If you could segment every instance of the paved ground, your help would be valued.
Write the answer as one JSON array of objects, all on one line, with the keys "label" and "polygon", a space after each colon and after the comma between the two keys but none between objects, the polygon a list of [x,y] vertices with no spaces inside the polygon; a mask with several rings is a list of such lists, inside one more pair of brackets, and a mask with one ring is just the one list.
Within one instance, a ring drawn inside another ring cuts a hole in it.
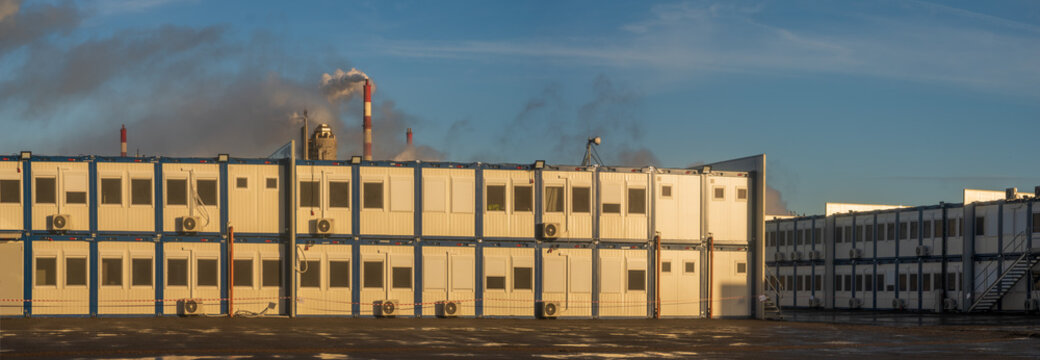
[{"label": "paved ground", "polygon": [[788,313],[800,321],[714,320],[517,320],[495,319],[421,319],[265,318],[261,319],[187,318],[92,319],[0,319],[0,357],[7,359],[30,358],[145,358],[192,359],[218,357],[253,358],[389,359],[394,358],[534,358],[557,359],[588,358],[759,358],[776,359],[829,357],[854,358],[900,357],[927,358],[1040,358],[1040,318],[1006,317],[1002,319],[1028,319],[1021,322],[1001,321],[1002,317],[976,319],[972,324],[929,324],[931,320],[894,326],[895,321],[867,321],[861,313]]}]

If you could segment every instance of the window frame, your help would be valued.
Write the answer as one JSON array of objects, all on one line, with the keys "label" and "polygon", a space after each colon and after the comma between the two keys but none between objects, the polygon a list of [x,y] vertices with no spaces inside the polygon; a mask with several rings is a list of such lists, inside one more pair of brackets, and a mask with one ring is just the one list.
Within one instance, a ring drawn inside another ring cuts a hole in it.
[{"label": "window frame", "polygon": [[[121,207],[124,205],[123,186],[122,187],[123,177],[101,177],[99,180],[98,196],[99,194],[98,204],[102,206],[117,206]],[[108,197],[112,195],[109,191],[113,190],[117,199],[108,199]],[[115,182],[114,190],[108,187],[114,186],[112,182]]]}]

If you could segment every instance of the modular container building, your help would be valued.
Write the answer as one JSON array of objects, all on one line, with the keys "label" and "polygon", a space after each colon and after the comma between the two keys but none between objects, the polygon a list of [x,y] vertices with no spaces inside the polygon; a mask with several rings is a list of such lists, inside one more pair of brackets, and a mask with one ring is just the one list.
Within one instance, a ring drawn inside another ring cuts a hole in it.
[{"label": "modular container building", "polygon": [[[762,292],[763,252],[755,250],[763,233],[764,156],[686,169],[634,168],[532,164],[255,159],[220,156],[215,158],[43,156],[25,154],[0,159],[0,316],[288,315],[293,316],[542,317],[583,318],[616,317],[742,317],[763,315],[762,306],[752,299]],[[809,242],[792,238],[788,252],[804,252]]]}]

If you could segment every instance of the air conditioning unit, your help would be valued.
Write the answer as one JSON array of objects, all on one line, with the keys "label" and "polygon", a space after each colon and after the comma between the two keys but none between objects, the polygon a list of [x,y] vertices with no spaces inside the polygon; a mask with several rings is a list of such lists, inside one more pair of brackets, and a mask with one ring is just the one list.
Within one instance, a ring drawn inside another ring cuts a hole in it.
[{"label": "air conditioning unit", "polygon": [[822,252],[819,250],[811,250],[808,252],[808,256],[810,260],[819,260],[823,259]]},{"label": "air conditioning unit", "polygon": [[552,319],[557,318],[560,308],[559,302],[549,301],[542,301],[540,302],[536,302],[536,317],[542,319]]},{"label": "air conditioning unit", "polygon": [[849,300],[849,308],[852,309],[859,309],[862,307],[863,303],[862,299],[856,298],[852,298],[850,299]]},{"label": "air conditioning unit", "polygon": [[796,261],[801,260],[801,252],[795,251],[790,253],[790,257],[792,261]]},{"label": "air conditioning unit", "polygon": [[51,222],[51,226],[52,230],[57,231],[64,231],[68,230],[71,226],[71,219],[70,215],[66,214],[57,214],[52,216]]},{"label": "air conditioning unit", "polygon": [[947,311],[952,311],[957,310],[958,306],[957,305],[957,300],[952,298],[945,298],[943,301],[943,309]]},{"label": "air conditioning unit", "polygon": [[196,216],[185,216],[180,218],[181,230],[183,232],[198,232],[201,226],[200,221],[200,217]]},{"label": "air conditioning unit", "polygon": [[323,218],[315,220],[315,225],[314,229],[316,234],[331,234],[334,230],[334,219],[330,218]]},{"label": "air conditioning unit", "polygon": [[809,307],[814,308],[822,308],[823,306],[823,299],[816,297],[809,299]]},{"label": "air conditioning unit", "polygon": [[435,311],[437,317],[445,318],[450,317],[457,317],[460,311],[459,304],[454,301],[438,301],[435,305]]},{"label": "air conditioning unit", "polygon": [[931,250],[929,246],[923,245],[921,245],[916,247],[916,255],[920,257],[927,256],[929,256],[931,252],[929,251]]},{"label": "air conditioning unit", "polygon": [[784,261],[785,258],[783,253],[779,252],[778,252],[774,254],[774,260],[777,261]]},{"label": "air conditioning unit", "polygon": [[381,300],[373,302],[374,307],[373,312],[376,317],[395,317],[398,313],[398,308],[399,300]]},{"label": "air conditioning unit", "polygon": [[560,224],[556,223],[544,223],[539,226],[538,234],[540,239],[547,240],[551,240],[559,238],[560,228]]},{"label": "air conditioning unit", "polygon": [[897,298],[898,299],[893,299],[892,303],[892,307],[895,309],[900,310],[904,310],[906,307],[906,303],[905,299],[901,299]]},{"label": "air conditioning unit", "polygon": [[196,299],[182,299],[177,301],[177,309],[178,315],[183,316],[196,316],[201,315],[205,313],[204,308],[204,304],[202,300]]},{"label": "air conditioning unit", "polygon": [[1026,311],[1031,313],[1040,312],[1040,299],[1036,299],[1034,298],[1032,299],[1028,299],[1026,300],[1024,305]]},{"label": "air conditioning unit", "polygon": [[849,250],[849,257],[855,259],[862,257],[862,253],[863,253],[862,249],[856,248],[854,248]]}]

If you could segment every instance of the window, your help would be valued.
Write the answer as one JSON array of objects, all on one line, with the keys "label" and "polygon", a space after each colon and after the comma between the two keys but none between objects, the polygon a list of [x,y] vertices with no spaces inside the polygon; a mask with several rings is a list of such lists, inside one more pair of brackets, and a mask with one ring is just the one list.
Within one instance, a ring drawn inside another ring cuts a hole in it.
[{"label": "window", "polygon": [[914,221],[910,222],[910,230],[909,234],[911,239],[918,238],[920,235],[918,228],[919,225],[917,221]]},{"label": "window", "polygon": [[696,267],[695,262],[691,262],[693,261],[689,262],[685,262],[684,266],[685,268],[685,272],[688,273],[693,273],[696,271]]},{"label": "window", "polygon": [[131,260],[132,269],[131,267],[132,275],[131,284],[134,286],[152,286],[152,260],[149,258],[135,258]]},{"label": "window", "polygon": [[629,269],[628,272],[628,285],[627,289],[630,291],[645,291],[646,285],[645,287],[646,270],[633,270]]},{"label": "window", "polygon": [[35,284],[38,286],[56,286],[56,273],[57,269],[56,258],[36,258],[35,275]]},{"label": "window", "polygon": [[412,286],[412,267],[393,267],[391,272],[392,274],[392,287],[399,289],[410,289]]},{"label": "window", "polygon": [[329,288],[348,288],[350,281],[350,268],[349,261],[333,261],[329,260]]},{"label": "window", "polygon": [[817,291],[822,291],[822,276],[820,275],[815,275],[814,278],[814,290]]},{"label": "window", "polygon": [[865,226],[865,234],[864,241],[868,241],[873,242],[874,238],[873,234],[874,226],[872,225],[869,225]]},{"label": "window", "polygon": [[65,268],[66,274],[65,278],[66,286],[83,286],[87,285],[87,258],[65,258],[66,264]]},{"label": "window", "polygon": [[531,186],[513,186],[514,196],[514,211],[519,212],[523,211],[528,212],[533,210],[533,192]]},{"label": "window", "polygon": [[910,274],[909,277],[909,291],[918,291],[918,285],[919,281],[918,278],[918,274]]},{"label": "window", "polygon": [[505,276],[486,276],[486,288],[490,290],[505,290]]},{"label": "window", "polygon": [[798,276],[796,279],[796,283],[795,290],[798,291],[803,291],[805,287],[805,282],[803,281],[801,276]]},{"label": "window", "polygon": [[934,222],[934,237],[937,238],[941,238],[943,237],[944,229],[943,220],[937,218]]},{"label": "window", "polygon": [[239,260],[234,260],[233,263],[234,272],[233,277],[233,285],[238,286],[253,287],[253,259],[241,259]]},{"label": "window", "polygon": [[203,205],[214,206],[218,204],[217,195],[217,181],[211,179],[207,180],[196,180],[196,191]]},{"label": "window", "polygon": [[236,188],[243,189],[247,189],[248,187],[248,178],[243,177],[240,177],[236,178]]},{"label": "window", "polygon": [[299,198],[300,207],[318,207],[320,204],[320,197],[318,183],[317,181],[300,181],[299,188],[300,200]]},{"label": "window", "polygon": [[319,288],[321,281],[321,261],[315,260],[303,261],[301,266],[307,271],[300,273],[300,287],[309,288]]},{"label": "window", "polygon": [[949,227],[947,232],[948,236],[953,237],[959,236],[958,235],[958,228],[957,224],[959,219],[950,219],[948,222],[948,227]]},{"label": "window", "polygon": [[835,277],[835,291],[843,291],[842,282],[842,278],[840,275]]},{"label": "window", "polygon": [[716,200],[722,200],[725,198],[725,194],[724,187],[719,186],[714,188],[713,191],[714,196],[712,197]]},{"label": "window", "polygon": [[529,267],[513,267],[514,272],[513,277],[514,282],[513,287],[514,290],[533,290],[533,269]]},{"label": "window", "polygon": [[628,190],[628,214],[646,214],[646,190],[641,188],[633,188]]},{"label": "window", "polygon": [[187,286],[188,272],[188,261],[185,259],[168,259],[166,268],[167,274],[167,286]]},{"label": "window", "polygon": [[564,188],[560,186],[545,187],[545,212],[564,212]]},{"label": "window", "polygon": [[931,232],[932,234],[932,222],[929,220],[927,220],[922,223],[923,237],[924,238],[930,238],[932,237]]},{"label": "window", "polygon": [[608,214],[620,214],[620,204],[616,204],[604,203],[603,206],[603,213]]},{"label": "window", "polygon": [[845,242],[853,242],[852,231],[853,229],[851,225],[849,226],[844,226],[843,229],[844,233],[843,237]]},{"label": "window", "polygon": [[0,203],[20,203],[20,180],[0,180]]},{"label": "window", "polygon": [[804,242],[804,232],[800,230],[798,231],[797,232],[797,239],[796,244],[798,245],[802,245]]},{"label": "window", "polygon": [[669,261],[665,261],[661,263],[661,271],[664,273],[670,273],[671,271],[671,262]]},{"label": "window", "polygon": [[887,233],[886,240],[895,240],[896,238],[896,233],[895,235],[896,228],[894,224],[890,223],[888,224],[887,225]]},{"label": "window", "polygon": [[131,205],[152,205],[152,183],[151,179],[131,179]]},{"label": "window", "polygon": [[907,223],[902,221],[899,225],[899,235],[898,235],[900,240],[904,240],[908,238]]},{"label": "window", "polygon": [[865,242],[866,240],[865,236],[864,227],[863,225],[857,225],[856,228],[856,234],[858,237],[858,241],[861,242]]},{"label": "window", "polygon": [[843,276],[844,280],[844,285],[843,289],[846,291],[851,291],[852,289],[852,276],[847,274]]},{"label": "window", "polygon": [[101,284],[105,286],[122,286],[123,274],[122,268],[123,262],[123,258],[103,258],[101,266]]},{"label": "window", "polygon": [[364,204],[363,207],[367,209],[383,209],[384,205],[383,192],[383,182],[365,182],[363,188],[363,200]]},{"label": "window", "polygon": [[67,191],[66,194],[66,198],[65,202],[68,204],[86,204],[86,192],[74,191]]},{"label": "window", "polygon": [[747,200],[748,190],[745,188],[737,188],[737,200]]},{"label": "window", "polygon": [[822,244],[822,232],[820,228],[816,228],[813,232],[814,236],[814,240],[815,244]]},{"label": "window", "polygon": [[983,216],[978,216],[977,218],[976,216],[975,229],[975,235],[977,236],[981,236],[985,235],[985,217]]},{"label": "window", "polygon": [[333,181],[329,181],[329,208],[349,208],[349,199],[350,187],[349,182]]},{"label": "window", "polygon": [[167,205],[187,205],[187,196],[186,187],[187,181],[183,179],[167,179],[166,184],[166,199]]},{"label": "window", "polygon": [[199,259],[197,262],[197,286],[218,286],[218,261],[215,259]]},{"label": "window", "polygon": [[101,179],[101,204],[114,204],[118,205],[122,204],[122,187],[120,178],[112,178],[104,179]]},{"label": "window", "polygon": [[867,291],[871,291],[873,290],[873,286],[872,282],[873,278],[874,277],[869,274],[865,274],[863,279],[864,285],[864,290]]},{"label": "window", "polygon": [[661,190],[661,196],[664,198],[671,198],[672,196],[672,186],[670,185],[662,185]]},{"label": "window", "polygon": [[907,274],[899,274],[899,291],[906,291],[907,289]]},{"label": "window", "polygon": [[864,280],[863,279],[863,275],[859,274],[857,274],[855,280],[855,285],[856,291],[863,291]]},{"label": "window", "polygon": [[957,280],[956,273],[955,273],[949,272],[951,273],[947,273],[947,286],[946,290],[949,291],[956,291],[957,289]]},{"label": "window", "polygon": [[1032,216],[1032,232],[1035,233],[1040,233],[1040,213],[1033,213]]},{"label": "window", "polygon": [[278,187],[278,182],[277,178],[266,178],[266,188],[269,189],[277,189]]},{"label": "window", "polygon": [[56,189],[55,178],[48,178],[40,177],[35,179],[35,203],[40,204],[56,204]]},{"label": "window", "polygon": [[743,274],[747,272],[747,264],[744,262],[740,262],[736,263],[736,272],[739,274]]},{"label": "window", "polygon": [[365,261],[363,264],[363,287],[368,288],[383,288],[383,261]]},{"label": "window", "polygon": [[885,287],[884,289],[885,284],[884,280],[885,280],[884,274],[876,274],[876,282],[875,280],[876,287],[878,291],[885,291]]},{"label": "window", "polygon": [[577,213],[590,213],[590,188],[586,187],[572,187],[572,212]]},{"label": "window", "polygon": [[274,287],[281,286],[281,278],[282,274],[281,269],[281,260],[262,260],[262,284],[265,288],[269,286]]},{"label": "window", "polygon": [[940,290],[943,285],[942,274],[940,273],[933,273],[933,289],[936,290]]},{"label": "window", "polygon": [[505,211],[505,185],[488,185],[486,188],[486,197],[487,211]]},{"label": "window", "polygon": [[930,274],[924,274],[922,277],[923,282],[922,286],[922,290],[925,291],[929,291],[933,290],[931,285],[931,281],[932,277]]}]

